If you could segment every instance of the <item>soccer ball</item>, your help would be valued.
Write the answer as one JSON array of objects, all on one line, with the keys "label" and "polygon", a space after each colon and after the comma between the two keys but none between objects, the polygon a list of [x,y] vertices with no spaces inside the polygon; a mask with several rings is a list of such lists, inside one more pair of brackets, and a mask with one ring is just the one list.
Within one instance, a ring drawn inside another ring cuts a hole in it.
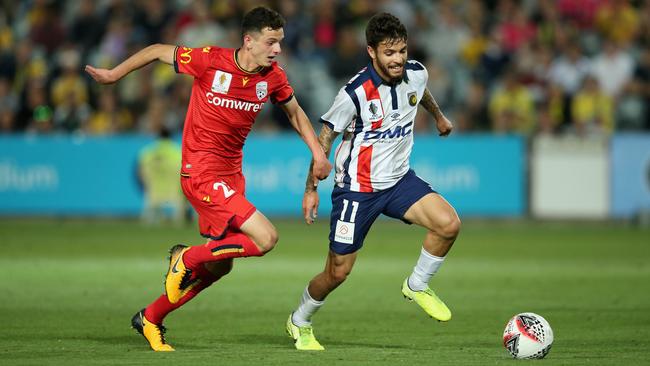
[{"label": "soccer ball", "polygon": [[521,359],[539,359],[543,358],[549,353],[554,339],[553,332],[549,323],[540,315],[528,312],[518,314],[511,318],[506,325],[503,335],[503,343],[505,348],[514,358]]}]

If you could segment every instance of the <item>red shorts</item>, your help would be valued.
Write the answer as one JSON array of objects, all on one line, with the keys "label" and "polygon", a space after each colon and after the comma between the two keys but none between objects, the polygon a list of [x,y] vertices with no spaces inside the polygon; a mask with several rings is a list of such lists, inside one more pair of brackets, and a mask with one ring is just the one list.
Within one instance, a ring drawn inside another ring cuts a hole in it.
[{"label": "red shorts", "polygon": [[245,197],[245,177],[240,173],[223,176],[212,175],[190,176],[181,175],[181,186],[185,195],[198,214],[199,218],[199,229],[202,236],[212,239],[220,239],[225,233],[227,229],[236,230],[257,210]]}]

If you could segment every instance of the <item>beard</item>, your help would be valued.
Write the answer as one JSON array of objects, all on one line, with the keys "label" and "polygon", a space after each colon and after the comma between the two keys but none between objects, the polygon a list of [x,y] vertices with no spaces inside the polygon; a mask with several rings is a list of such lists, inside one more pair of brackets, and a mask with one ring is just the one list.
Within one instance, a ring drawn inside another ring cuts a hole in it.
[{"label": "beard", "polygon": [[383,74],[389,77],[390,79],[389,81],[392,83],[397,83],[402,81],[404,76],[405,69],[403,64],[398,66],[402,66],[402,71],[399,75],[395,76],[392,75],[387,65],[380,62],[377,62],[379,67]]}]

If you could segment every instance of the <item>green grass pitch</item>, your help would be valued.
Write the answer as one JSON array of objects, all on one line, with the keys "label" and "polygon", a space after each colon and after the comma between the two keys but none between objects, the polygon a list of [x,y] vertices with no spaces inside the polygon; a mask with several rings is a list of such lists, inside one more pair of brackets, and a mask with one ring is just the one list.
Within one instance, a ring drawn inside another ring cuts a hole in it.
[{"label": "green grass pitch", "polygon": [[[322,269],[327,248],[327,226],[324,220],[310,228],[296,220],[274,220],[280,232],[280,245],[264,258],[237,259],[233,272],[166,319],[167,339],[178,351],[161,355],[150,351],[143,338],[129,327],[132,315],[162,293],[168,247],[176,243],[201,244],[194,226],[150,228],[135,222],[116,220],[91,220],[1,219],[0,228],[0,364],[13,365],[379,365],[510,365],[516,362],[540,362],[546,365],[629,365],[650,363],[650,230],[606,223],[545,223],[522,221],[466,221],[456,245],[431,285],[452,309],[453,319],[448,323],[433,322],[414,304],[403,300],[399,287],[416,262],[424,230],[394,221],[378,221],[369,235],[350,279],[331,295],[314,319],[315,332],[327,351],[319,353],[302,353],[295,350],[283,327],[308,280]],[[525,310],[541,314],[552,324],[556,340],[548,357],[542,361],[514,361],[501,346],[501,334],[508,317]]]}]

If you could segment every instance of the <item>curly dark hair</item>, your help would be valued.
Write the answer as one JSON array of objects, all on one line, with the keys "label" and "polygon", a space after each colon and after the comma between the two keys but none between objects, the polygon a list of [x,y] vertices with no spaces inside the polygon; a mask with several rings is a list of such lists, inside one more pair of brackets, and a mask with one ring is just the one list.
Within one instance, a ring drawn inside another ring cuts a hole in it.
[{"label": "curly dark hair", "polygon": [[251,10],[244,15],[241,26],[242,36],[249,33],[256,32],[260,32],[267,27],[273,30],[276,30],[284,27],[285,21],[283,17],[277,12],[271,9],[260,6]]},{"label": "curly dark hair", "polygon": [[390,44],[398,41],[402,41],[406,42],[408,38],[406,27],[401,22],[398,18],[389,13],[383,12],[375,15],[370,19],[366,28],[366,40],[368,45],[375,49],[380,43],[385,41]]}]

